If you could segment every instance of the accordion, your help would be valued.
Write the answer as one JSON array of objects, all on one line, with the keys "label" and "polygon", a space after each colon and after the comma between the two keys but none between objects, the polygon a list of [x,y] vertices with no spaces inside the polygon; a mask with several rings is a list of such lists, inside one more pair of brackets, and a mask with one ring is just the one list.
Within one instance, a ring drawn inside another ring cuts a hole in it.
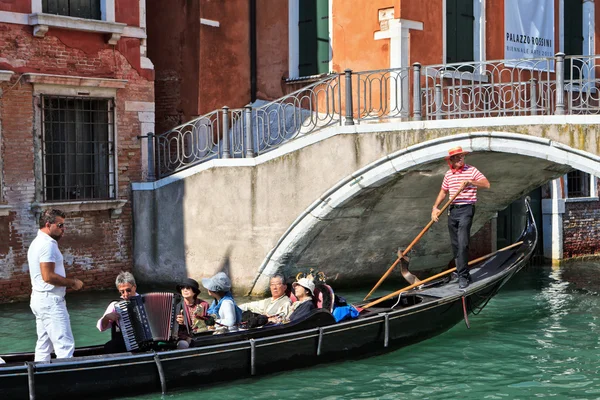
[{"label": "accordion", "polygon": [[115,308],[120,317],[119,326],[122,333],[127,351],[144,350],[152,346],[153,342],[164,341],[171,341],[177,339],[179,326],[176,321],[176,311],[175,309],[181,298],[179,294],[155,292],[132,297],[128,300],[118,301]]}]

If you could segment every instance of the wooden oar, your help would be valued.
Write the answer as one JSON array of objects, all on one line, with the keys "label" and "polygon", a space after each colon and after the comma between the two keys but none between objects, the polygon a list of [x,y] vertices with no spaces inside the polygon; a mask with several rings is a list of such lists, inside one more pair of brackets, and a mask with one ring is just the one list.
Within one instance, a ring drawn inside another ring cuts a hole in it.
[{"label": "wooden oar", "polygon": [[[360,311],[371,307],[384,301],[396,296],[401,293],[412,289],[423,284],[431,281],[453,272],[457,269],[454,267],[418,282],[385,296],[374,301],[362,307],[356,307]],[[520,241],[513,244],[486,255],[473,260],[468,263],[468,266],[471,266],[493,256],[502,251],[505,251],[517,246],[523,244],[523,241]]]},{"label": "wooden oar", "polygon": [[[394,268],[395,268],[402,258],[404,258],[412,248],[422,237],[428,230],[436,221],[433,218],[409,245],[389,268],[380,279],[377,283],[365,297],[363,301],[369,298],[371,295],[391,273]],[[462,191],[465,187],[461,187],[449,200],[440,210],[440,213],[437,215],[441,215],[444,211],[454,200]]]}]

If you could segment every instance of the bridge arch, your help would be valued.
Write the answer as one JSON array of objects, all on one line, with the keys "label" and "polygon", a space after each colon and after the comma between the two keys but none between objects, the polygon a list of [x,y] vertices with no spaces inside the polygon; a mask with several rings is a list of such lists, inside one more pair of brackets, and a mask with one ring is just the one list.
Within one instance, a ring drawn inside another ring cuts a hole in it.
[{"label": "bridge arch", "polygon": [[[539,181],[531,181],[532,187],[511,192],[510,187],[504,186],[502,195],[495,194],[493,198],[501,198],[502,202],[498,202],[491,207],[485,208],[480,218],[480,225],[501,208],[528,191],[552,179],[560,176],[571,169],[577,169],[596,176],[600,176],[600,156],[576,149],[549,139],[515,133],[487,130],[447,136],[420,143],[395,152],[364,167],[340,181],[304,210],[289,227],[263,261],[251,287],[251,292],[262,292],[268,284],[268,277],[279,270],[291,271],[293,265],[302,259],[302,255],[319,240],[319,236],[333,220],[346,218],[349,214],[356,213],[355,206],[347,206],[366,192],[375,191],[399,180],[408,172],[432,180],[438,188],[432,195],[431,201],[423,201],[422,208],[430,212],[432,202],[439,189],[442,174],[447,168],[442,161],[449,147],[462,146],[464,150],[472,153],[473,162],[478,168],[495,154],[494,162],[500,170],[493,176],[497,182],[503,175],[502,159],[506,158],[508,163],[513,163],[517,160],[529,160],[522,171],[524,176],[533,167],[540,176]],[[513,178],[518,177],[519,171],[511,170]],[[438,230],[445,236],[445,227],[438,226]],[[439,252],[440,259],[448,255]],[[311,257],[307,256],[305,261],[310,264]],[[490,179],[493,191],[495,181]],[[506,166],[506,172],[510,171],[510,166]],[[317,252],[312,251],[312,259]],[[510,192],[505,196],[505,191]]]}]

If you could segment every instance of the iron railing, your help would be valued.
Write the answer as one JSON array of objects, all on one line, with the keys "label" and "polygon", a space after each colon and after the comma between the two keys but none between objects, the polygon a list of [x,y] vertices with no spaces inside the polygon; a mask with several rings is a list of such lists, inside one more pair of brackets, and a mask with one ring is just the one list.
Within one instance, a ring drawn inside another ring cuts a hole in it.
[{"label": "iron railing", "polygon": [[531,59],[487,61],[425,66],[416,63],[407,68],[354,72],[348,69],[342,74],[333,73],[326,78],[262,106],[231,109],[224,107],[188,122],[160,135],[150,135],[149,149],[154,141],[156,175],[161,178],[181,170],[214,158],[247,158],[266,153],[289,141],[335,124],[350,125],[388,120],[426,120],[537,115],[600,114],[600,78],[597,73],[599,56],[567,56],[559,52],[555,57]]}]

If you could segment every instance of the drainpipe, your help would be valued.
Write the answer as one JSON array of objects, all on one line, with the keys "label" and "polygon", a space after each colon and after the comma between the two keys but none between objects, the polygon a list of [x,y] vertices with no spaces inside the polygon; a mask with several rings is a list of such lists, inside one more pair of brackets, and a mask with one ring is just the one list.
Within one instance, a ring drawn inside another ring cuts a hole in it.
[{"label": "drainpipe", "polygon": [[257,67],[256,63],[257,55],[257,47],[256,24],[256,0],[249,0],[249,17],[250,57],[250,94],[252,103],[256,101],[257,87]]}]

